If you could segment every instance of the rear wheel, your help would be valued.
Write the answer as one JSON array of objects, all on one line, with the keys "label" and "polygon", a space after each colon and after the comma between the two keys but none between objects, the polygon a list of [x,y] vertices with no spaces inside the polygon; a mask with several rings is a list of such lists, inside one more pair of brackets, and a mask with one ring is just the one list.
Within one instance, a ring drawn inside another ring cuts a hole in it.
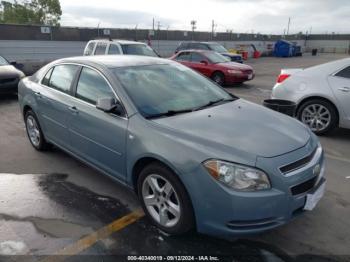
[{"label": "rear wheel", "polygon": [[326,101],[319,99],[315,99],[304,102],[300,107],[297,113],[298,119],[309,127],[315,134],[320,135],[326,134],[330,132],[337,127],[338,119],[337,111],[334,106],[330,103]]},{"label": "rear wheel", "polygon": [[141,171],[138,181],[138,194],[145,212],[154,224],[166,233],[176,235],[185,233],[192,229],[194,224],[194,218],[192,206],[186,190],[174,173],[164,166],[158,163],[152,163]]},{"label": "rear wheel", "polygon": [[215,72],[212,76],[211,79],[219,85],[223,86],[225,82],[225,77],[223,73],[219,72]]},{"label": "rear wheel", "polygon": [[25,113],[25,122],[27,134],[30,141],[32,145],[36,150],[41,151],[45,150],[49,148],[49,144],[47,143],[45,139],[42,131],[37,118],[33,111],[30,110]]}]

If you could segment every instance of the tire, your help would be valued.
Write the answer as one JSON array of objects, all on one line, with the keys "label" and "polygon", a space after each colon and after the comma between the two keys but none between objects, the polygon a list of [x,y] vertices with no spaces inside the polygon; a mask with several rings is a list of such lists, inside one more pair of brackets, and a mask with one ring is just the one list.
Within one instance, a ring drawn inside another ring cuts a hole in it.
[{"label": "tire", "polygon": [[[338,126],[338,121],[339,117],[336,108],[332,104],[324,100],[320,99],[313,99],[302,103],[297,112],[297,116],[300,121],[309,126],[312,131],[317,135],[323,135],[328,134]],[[322,128],[320,127],[322,122]]]},{"label": "tire", "polygon": [[50,148],[50,144],[46,141],[38,120],[34,112],[30,110],[28,110],[25,114],[24,120],[25,119],[26,132],[30,142],[35,149],[39,151],[44,151]]},{"label": "tire", "polygon": [[[194,226],[194,215],[192,205],[189,197],[182,183],[170,169],[156,162],[154,162],[144,168],[140,173],[137,184],[138,195],[145,213],[154,224],[163,231],[172,235],[179,235],[184,234],[191,230]],[[147,204],[145,199],[149,199],[148,204]],[[162,220],[160,214],[163,209],[162,215]],[[177,213],[179,216],[173,215]],[[166,194],[167,191],[171,193]],[[173,212],[177,210],[178,212]]]},{"label": "tire", "polygon": [[214,82],[221,86],[223,86],[225,83],[225,77],[223,73],[219,72],[214,72],[211,78]]}]

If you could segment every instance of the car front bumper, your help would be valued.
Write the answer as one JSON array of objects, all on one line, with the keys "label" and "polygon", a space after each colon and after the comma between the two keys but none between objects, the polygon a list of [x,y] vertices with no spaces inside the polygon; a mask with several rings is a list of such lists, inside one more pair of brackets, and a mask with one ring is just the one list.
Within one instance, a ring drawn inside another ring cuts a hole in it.
[{"label": "car front bumper", "polygon": [[[185,184],[190,184],[191,190],[188,190],[192,200],[196,218],[197,229],[199,232],[222,237],[227,237],[254,234],[268,230],[282,225],[287,223],[297,216],[303,213],[308,194],[319,187],[325,182],[324,173],[324,158],[322,149],[317,153],[309,164],[297,170],[291,175],[286,176],[277,172],[277,166],[283,163],[288,163],[291,161],[295,161],[310,150],[310,145],[300,149],[279,157],[270,159],[258,159],[257,165],[268,173],[271,181],[272,188],[269,190],[253,192],[241,192],[235,191],[217,182],[208,174],[204,167],[199,167],[195,175],[187,175]],[[322,171],[319,175],[315,175],[313,171],[316,165],[322,166]],[[270,168],[275,165],[276,168]]]},{"label": "car front bumper", "polygon": [[0,93],[10,93],[17,92],[18,85],[19,81],[19,79],[16,79],[13,81],[3,83],[2,84],[0,79]]},{"label": "car front bumper", "polygon": [[240,83],[252,80],[255,78],[255,74],[253,73],[251,74],[228,74],[225,76],[225,80],[226,84],[229,84]]}]

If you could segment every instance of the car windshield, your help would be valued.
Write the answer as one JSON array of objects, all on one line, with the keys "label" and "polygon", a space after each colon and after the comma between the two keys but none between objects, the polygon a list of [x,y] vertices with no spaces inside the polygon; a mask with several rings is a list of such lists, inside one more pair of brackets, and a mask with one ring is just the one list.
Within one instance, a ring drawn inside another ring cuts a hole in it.
[{"label": "car windshield", "polygon": [[228,58],[215,52],[206,52],[205,55],[209,60],[210,62],[214,64],[219,63],[225,63],[231,61]]},{"label": "car windshield", "polygon": [[226,48],[219,44],[209,44],[210,49],[216,52],[222,53],[226,53],[228,52]]},{"label": "car windshield", "polygon": [[134,55],[138,55],[149,56],[158,57],[158,56],[154,51],[152,48],[147,45],[141,44],[124,44],[122,45],[123,53],[125,54]]},{"label": "car windshield", "polygon": [[0,57],[0,66],[7,65],[9,64],[6,59],[1,56]]},{"label": "car windshield", "polygon": [[179,64],[173,64],[171,65],[155,65],[131,67],[114,69],[114,73],[121,82],[129,96],[140,112],[145,118],[150,118],[173,112],[175,113],[192,111],[202,109],[207,106],[212,106],[218,103],[222,103],[237,99],[204,77],[186,67]]}]

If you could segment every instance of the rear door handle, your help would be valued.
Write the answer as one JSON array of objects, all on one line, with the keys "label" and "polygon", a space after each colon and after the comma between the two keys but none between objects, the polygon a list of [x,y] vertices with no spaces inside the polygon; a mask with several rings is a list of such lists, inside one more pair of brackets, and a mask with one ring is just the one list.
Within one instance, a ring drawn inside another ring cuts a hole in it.
[{"label": "rear door handle", "polygon": [[350,88],[348,87],[340,87],[342,88],[338,88],[338,90],[345,92],[350,92]]},{"label": "rear door handle", "polygon": [[78,114],[79,113],[78,109],[74,106],[71,106],[67,108],[74,114]]},{"label": "rear door handle", "polygon": [[40,92],[35,92],[35,96],[39,97],[37,98],[42,98],[42,96]]}]

